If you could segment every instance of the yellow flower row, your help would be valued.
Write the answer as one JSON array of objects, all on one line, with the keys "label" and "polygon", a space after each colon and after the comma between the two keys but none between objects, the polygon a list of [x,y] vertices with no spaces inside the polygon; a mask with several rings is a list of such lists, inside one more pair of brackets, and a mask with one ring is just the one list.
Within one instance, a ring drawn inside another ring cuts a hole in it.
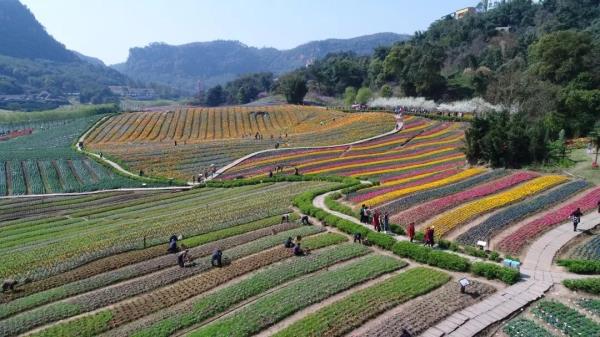
[{"label": "yellow flower row", "polygon": [[391,200],[397,199],[408,194],[429,189],[435,188],[453,183],[477,175],[486,171],[486,169],[477,167],[479,168],[474,168],[468,169],[457,174],[443,179],[420,185],[397,190],[383,195],[378,196],[368,200],[364,201],[365,204],[374,205],[378,205]]},{"label": "yellow flower row", "polygon": [[498,208],[503,207],[533,195],[564,182],[568,179],[564,176],[552,175],[547,176],[542,176],[504,192],[467,203],[453,210],[434,220],[430,225],[435,227],[436,236],[440,237],[452,230],[459,225],[464,223],[478,216]]},{"label": "yellow flower row", "polygon": [[399,171],[399,170],[406,171],[414,169],[433,165],[446,162],[455,161],[455,160],[465,158],[464,154],[457,154],[447,158],[436,160],[426,162],[408,166],[382,169],[375,169],[368,171],[350,175],[352,177],[360,177],[372,175],[383,174]]}]

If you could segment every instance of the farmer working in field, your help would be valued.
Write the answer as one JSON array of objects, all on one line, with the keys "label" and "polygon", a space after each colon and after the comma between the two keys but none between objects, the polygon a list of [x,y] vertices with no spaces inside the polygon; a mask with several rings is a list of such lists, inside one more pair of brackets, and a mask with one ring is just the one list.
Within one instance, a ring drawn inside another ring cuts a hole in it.
[{"label": "farmer working in field", "polygon": [[213,267],[222,267],[222,251],[219,249],[218,249],[214,251],[211,259],[211,263]]}]

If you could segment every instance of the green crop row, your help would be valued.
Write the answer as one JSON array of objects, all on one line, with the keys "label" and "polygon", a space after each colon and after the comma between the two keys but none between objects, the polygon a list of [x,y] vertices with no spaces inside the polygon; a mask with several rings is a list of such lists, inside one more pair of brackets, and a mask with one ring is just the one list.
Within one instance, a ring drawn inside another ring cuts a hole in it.
[{"label": "green crop row", "polygon": [[177,331],[199,323],[226,311],[235,305],[249,298],[257,295],[286,282],[342,261],[366,254],[370,251],[363,246],[351,244],[345,244],[340,246],[317,252],[302,259],[294,259],[277,266],[270,267],[245,280],[202,298],[195,302],[191,311],[173,316],[156,323],[152,326],[133,335],[137,337],[148,337],[169,336]]},{"label": "green crop row", "polygon": [[[154,274],[153,278],[142,278],[135,281],[122,284],[118,287],[112,288],[111,292],[87,293],[78,298],[64,302],[58,302],[23,313],[0,322],[0,336],[10,336],[28,331],[37,326],[68,318],[78,314],[88,312],[154,289],[176,281],[181,281],[186,275],[173,278],[173,272],[165,269],[164,273]],[[260,239],[241,246],[224,251],[224,255],[230,260],[234,260],[258,253],[282,243],[287,236],[306,235],[314,234],[322,231],[318,228],[312,227],[302,227],[296,229]],[[340,243],[347,239],[339,234],[326,234],[308,237],[304,241],[306,247],[316,249]],[[52,331],[61,330],[65,326],[81,324],[89,320],[89,316],[83,316],[76,319],[63,323],[56,324],[40,332],[41,335],[53,335]],[[198,265],[186,276],[192,276],[212,268],[209,260],[205,257],[196,260]],[[94,334],[109,330],[108,326],[98,326]],[[69,307],[68,311],[64,310],[64,306]]]},{"label": "green crop row", "polygon": [[398,269],[405,265],[402,261],[389,257],[376,255],[370,256],[345,266],[301,280],[261,298],[251,304],[246,306],[234,315],[218,320],[191,333],[190,336],[196,337],[207,336],[222,336],[235,337],[250,336],[308,306],[321,301],[335,294],[350,288],[356,285],[384,274]]},{"label": "green crop row", "polygon": [[341,194],[337,192],[327,196],[324,201],[325,201],[325,205],[330,209],[337,212],[357,218],[359,217],[359,214],[352,209],[351,207],[344,205],[337,201],[338,200],[343,196]]},{"label": "green crop row", "polygon": [[[109,272],[86,279],[64,285],[12,301],[0,307],[0,319],[37,306],[81,293],[89,291],[134,277],[138,277],[143,275],[139,269],[132,266],[117,271]],[[190,248],[196,247],[205,244],[268,227],[273,225],[279,223],[279,216],[275,216],[246,224],[224,229],[185,239],[181,243]],[[125,273],[126,270],[132,269],[130,273]],[[146,270],[149,272],[154,270]]]},{"label": "green crop row", "polygon": [[591,294],[600,295],[600,278],[573,279],[564,280],[563,283],[566,287],[574,291],[583,291]]},{"label": "green crop row", "polygon": [[448,282],[451,278],[448,274],[430,269],[421,267],[407,271],[368,288],[358,291],[343,299],[325,307],[307,316],[274,335],[278,337],[293,337],[324,336],[331,337],[344,335],[361,325],[368,320],[391,308],[411,299],[429,292]]},{"label": "green crop row", "polygon": [[577,304],[584,309],[593,314],[600,317],[600,299],[584,298],[583,298],[576,301]]},{"label": "green crop row", "polygon": [[504,333],[505,333],[510,337],[553,337],[553,335],[545,329],[532,321],[531,320],[519,318],[511,321],[503,328]]},{"label": "green crop row", "polygon": [[537,304],[532,310],[533,314],[561,331],[567,335],[575,337],[577,336],[600,337],[600,324],[593,321],[577,311],[568,307],[560,302],[550,301],[544,301]]}]

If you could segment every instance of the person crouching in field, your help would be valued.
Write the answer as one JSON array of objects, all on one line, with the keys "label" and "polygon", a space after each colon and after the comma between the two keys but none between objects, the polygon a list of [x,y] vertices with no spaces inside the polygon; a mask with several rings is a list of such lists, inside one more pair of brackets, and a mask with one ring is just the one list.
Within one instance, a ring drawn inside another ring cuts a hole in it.
[{"label": "person crouching in field", "polygon": [[20,284],[26,284],[30,282],[31,281],[29,278],[25,278],[20,282],[14,279],[5,279],[2,284],[2,293],[9,292],[14,292],[16,287]]},{"label": "person crouching in field", "polygon": [[216,249],[218,250],[214,251],[211,259],[211,265],[214,267],[222,267],[222,252],[220,249]]},{"label": "person crouching in field", "polygon": [[177,261],[178,265],[182,268],[189,267],[193,267],[195,264],[192,257],[189,253],[189,249],[185,249],[177,254]]}]

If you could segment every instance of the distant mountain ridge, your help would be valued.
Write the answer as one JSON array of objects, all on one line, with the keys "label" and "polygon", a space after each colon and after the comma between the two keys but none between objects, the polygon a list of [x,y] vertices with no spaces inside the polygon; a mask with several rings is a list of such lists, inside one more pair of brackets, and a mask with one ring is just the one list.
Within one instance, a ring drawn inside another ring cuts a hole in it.
[{"label": "distant mountain ridge", "polygon": [[206,87],[222,84],[242,74],[258,72],[272,72],[277,74],[289,71],[306,65],[315,60],[335,52],[350,51],[362,55],[370,54],[375,47],[392,45],[397,42],[408,40],[412,36],[392,33],[379,33],[348,39],[331,39],[310,42],[288,50],[280,50],[273,48],[258,48],[248,46],[238,41],[228,41],[220,40],[208,42],[199,42],[176,46],[160,43],[155,43],[143,48],[132,48],[127,61],[121,64],[113,65],[113,67],[135,80],[165,84],[189,93],[194,92],[197,88],[199,80]]},{"label": "distant mountain ridge", "polygon": [[0,0],[0,108],[31,110],[55,108],[58,104],[67,104],[66,97],[80,93],[80,100],[101,103],[113,99],[107,92],[109,85],[125,85],[131,82],[126,76],[104,65],[101,61],[67,49],[64,45],[54,39],[36,19],[29,9],[17,0]]}]

